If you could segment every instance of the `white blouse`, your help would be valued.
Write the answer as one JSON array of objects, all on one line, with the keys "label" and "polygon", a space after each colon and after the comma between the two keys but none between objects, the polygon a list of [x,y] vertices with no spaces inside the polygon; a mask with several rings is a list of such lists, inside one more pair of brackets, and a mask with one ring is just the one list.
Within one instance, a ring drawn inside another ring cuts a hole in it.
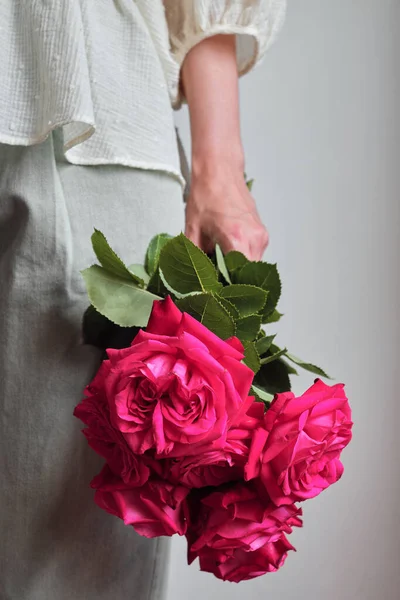
[{"label": "white blouse", "polygon": [[136,0],[0,0],[0,144],[33,145],[44,141],[53,129],[63,127],[65,158],[71,163],[79,165],[124,165],[132,167],[166,171],[184,184],[181,174],[171,106],[178,107],[181,103],[179,83],[180,68],[188,51],[202,39],[220,33],[237,33],[237,56],[239,73],[243,74],[259,62],[274,39],[283,22],[286,0]]}]

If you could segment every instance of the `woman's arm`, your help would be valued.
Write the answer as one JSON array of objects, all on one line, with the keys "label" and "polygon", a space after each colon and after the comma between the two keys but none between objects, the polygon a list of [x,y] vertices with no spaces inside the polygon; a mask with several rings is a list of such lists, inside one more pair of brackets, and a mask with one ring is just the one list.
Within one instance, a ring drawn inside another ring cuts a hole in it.
[{"label": "woman's arm", "polygon": [[186,235],[206,252],[214,249],[215,243],[219,243],[224,252],[237,249],[253,260],[260,260],[268,243],[268,234],[259,217],[254,200],[247,188],[244,178],[244,158],[240,132],[238,78],[235,43],[235,35],[217,35],[201,42],[192,48],[185,59],[182,68],[182,86],[189,106],[192,143],[192,172],[191,189],[186,208]]}]

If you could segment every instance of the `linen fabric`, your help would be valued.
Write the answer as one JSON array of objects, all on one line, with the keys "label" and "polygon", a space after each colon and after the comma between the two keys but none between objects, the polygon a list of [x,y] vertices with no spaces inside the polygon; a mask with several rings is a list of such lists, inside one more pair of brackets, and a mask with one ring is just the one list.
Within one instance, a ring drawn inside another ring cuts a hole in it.
[{"label": "linen fabric", "polygon": [[241,75],[261,60],[282,25],[286,0],[164,0],[59,0],[53,3],[46,0],[2,0],[0,6],[0,144],[27,145],[40,143],[56,128],[63,127],[65,156],[70,163],[81,165],[115,164],[166,171],[185,185],[180,171],[171,107],[181,104],[179,81],[180,68],[188,51],[201,40],[217,33],[232,33],[238,36],[238,68]]},{"label": "linen fabric", "polygon": [[101,354],[96,348],[81,343],[81,321],[88,302],[80,271],[96,261],[89,241],[94,227],[102,230],[118,253],[129,262],[141,262],[150,237],[159,232],[161,222],[164,230],[174,234],[182,230],[183,218],[181,187],[178,182],[166,174],[114,166],[102,167],[77,167],[66,162],[62,155],[61,141],[55,150],[53,135],[40,145],[28,147],[0,147],[0,476],[0,600],[158,600],[165,597],[169,539],[150,540],[141,537],[115,517],[107,515],[94,504],[90,481],[99,471],[103,462],[89,447],[81,431],[82,425],[72,414],[85,386],[91,379],[100,364]]}]

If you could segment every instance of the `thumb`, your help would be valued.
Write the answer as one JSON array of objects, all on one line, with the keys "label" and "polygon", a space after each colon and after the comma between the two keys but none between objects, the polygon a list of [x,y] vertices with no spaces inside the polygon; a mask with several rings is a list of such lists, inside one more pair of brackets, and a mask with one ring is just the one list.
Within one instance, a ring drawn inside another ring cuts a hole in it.
[{"label": "thumb", "polygon": [[200,228],[196,226],[193,224],[187,222],[186,224],[185,231],[185,236],[197,246],[201,248],[202,237]]}]

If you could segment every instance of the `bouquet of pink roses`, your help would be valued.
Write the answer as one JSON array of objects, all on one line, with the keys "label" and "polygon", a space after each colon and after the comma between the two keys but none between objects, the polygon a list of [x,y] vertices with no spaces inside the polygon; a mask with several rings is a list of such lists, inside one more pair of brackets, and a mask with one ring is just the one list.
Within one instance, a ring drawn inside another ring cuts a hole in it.
[{"label": "bouquet of pink roses", "polygon": [[249,261],[237,251],[224,256],[218,247],[213,261],[182,235],[172,238],[162,233],[151,241],[144,265],[126,266],[110,247],[102,234],[96,230],[91,240],[100,264],[83,271],[91,304],[83,319],[85,340],[106,349],[106,357],[74,414],[85,423],[84,433],[90,446],[106,460],[103,470],[91,481],[97,504],[145,537],[186,535],[189,563],[199,557],[200,567],[222,579],[237,582],[279,569],[292,547],[286,536],[295,526],[301,526],[299,502],[315,497],[342,476],[343,468],[339,455],[351,438],[351,412],[342,384],[328,386],[319,379],[299,398],[290,391],[289,375],[297,373],[290,362],[326,378],[324,371],[297,358],[274,344],[274,337],[263,330],[282,317],[276,308],[282,290],[276,265]]}]

